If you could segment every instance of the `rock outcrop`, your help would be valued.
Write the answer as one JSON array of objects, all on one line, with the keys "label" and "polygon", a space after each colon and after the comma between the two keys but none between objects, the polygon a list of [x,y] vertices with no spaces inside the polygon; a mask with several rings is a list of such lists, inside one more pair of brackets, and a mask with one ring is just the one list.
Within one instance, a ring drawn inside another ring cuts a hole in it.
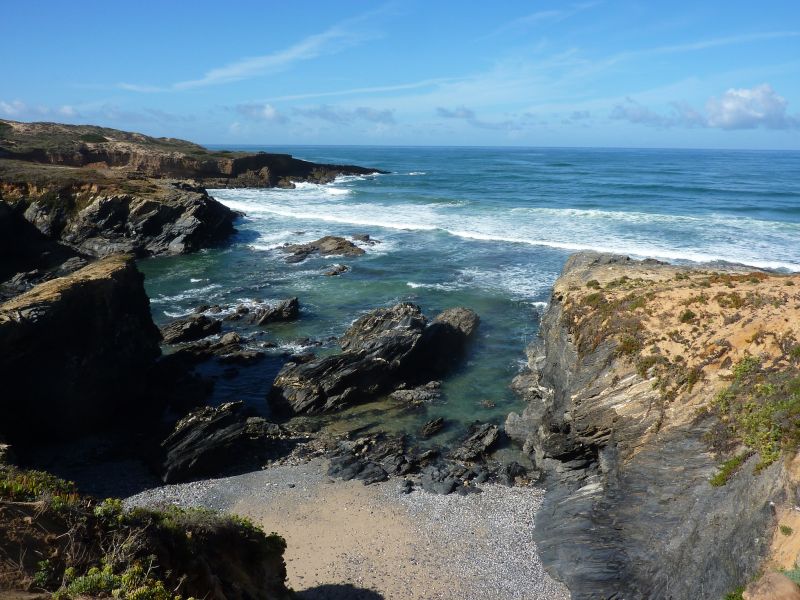
[{"label": "rock outcrop", "polygon": [[260,306],[254,311],[253,320],[257,325],[262,326],[274,322],[296,320],[299,316],[299,301],[297,297],[287,298],[274,304],[265,306]]},{"label": "rock outcrop", "polygon": [[221,332],[221,323],[218,319],[213,319],[201,314],[194,314],[184,318],[178,319],[169,323],[161,328],[161,334],[164,342],[168,344],[174,344],[198,340]]},{"label": "rock outcrop", "polygon": [[451,342],[459,349],[463,348],[464,340],[453,333],[459,329],[449,325],[440,327],[439,320],[430,325],[419,307],[410,303],[402,303],[390,308],[377,309],[357,319],[345,333],[339,342],[343,352],[299,364],[290,361],[278,374],[269,397],[273,408],[281,413],[296,414],[315,414],[339,410],[347,406],[367,401],[404,383],[413,383],[430,380],[434,374],[438,374],[436,362],[431,362],[431,351],[447,351],[443,345],[445,341]]},{"label": "rock outcrop", "polygon": [[364,250],[345,238],[334,236],[327,236],[311,242],[300,244],[287,244],[280,249],[290,255],[286,258],[286,262],[293,263],[301,262],[312,255],[325,256],[332,256],[336,255],[349,256],[357,256],[365,254]]},{"label": "rock outcrop", "polygon": [[85,255],[99,257],[122,252],[145,256],[189,253],[220,242],[233,233],[235,213],[209,196],[203,188],[178,181],[166,180],[119,180],[118,176],[109,176],[81,169],[29,167],[9,168],[15,161],[0,161],[0,199],[10,206],[49,239],[58,241]]},{"label": "rock outcrop", "polygon": [[[544,565],[569,587],[573,598],[721,599],[758,570],[776,525],[775,508],[785,498],[796,504],[796,488],[784,462],[737,449],[736,416],[720,416],[719,394],[746,370],[756,355],[765,366],[764,375],[793,369],[792,346],[800,337],[796,320],[788,318],[796,308],[800,278],[684,269],[650,261],[638,262],[617,256],[582,253],[571,257],[556,285],[541,327],[541,342],[530,349],[530,371],[516,380],[516,388],[530,402],[522,415],[512,413],[506,423],[506,433],[521,443],[539,468],[546,472],[547,494],[537,517],[535,534]],[[728,467],[717,469],[730,456],[738,457]]]},{"label": "rock outcrop", "polygon": [[0,305],[0,378],[5,389],[0,396],[0,428],[13,440],[42,439],[46,437],[75,437],[84,432],[127,418],[142,418],[158,410],[146,393],[147,375],[159,355],[159,333],[152,321],[142,277],[130,256],[117,255],[96,262],[67,276],[50,280]]},{"label": "rock outcrop", "polygon": [[172,483],[189,480],[204,475],[217,475],[230,472],[237,467],[248,466],[258,468],[260,461],[275,451],[276,441],[284,437],[280,427],[248,413],[242,402],[230,402],[217,407],[206,406],[191,413],[179,421],[172,432],[162,443],[163,459],[159,469],[164,483]]}]

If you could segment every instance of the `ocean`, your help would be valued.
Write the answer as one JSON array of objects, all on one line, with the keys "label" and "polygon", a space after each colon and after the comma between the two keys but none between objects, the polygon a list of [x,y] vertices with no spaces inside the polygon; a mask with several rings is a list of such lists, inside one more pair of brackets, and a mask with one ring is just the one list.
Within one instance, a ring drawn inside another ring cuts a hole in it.
[{"label": "ocean", "polygon": [[[800,153],[759,151],[509,148],[353,147],[246,147],[241,149],[288,153],[310,161],[374,167],[392,172],[386,175],[340,178],[328,185],[298,184],[296,189],[240,189],[210,190],[211,195],[231,208],[245,213],[230,244],[187,256],[163,257],[140,261],[156,322],[161,325],[201,304],[229,305],[298,296],[302,307],[299,321],[259,328],[240,322],[226,322],[226,329],[238,331],[253,344],[275,343],[268,359],[233,376],[216,365],[205,366],[205,374],[216,380],[212,402],[243,400],[268,417],[265,395],[287,352],[308,349],[323,353],[336,351],[335,340],[356,317],[371,309],[404,301],[417,302],[430,317],[446,307],[470,306],[482,317],[479,333],[462,367],[445,379],[443,400],[415,411],[383,399],[325,419],[327,426],[339,430],[385,430],[414,433],[425,420],[443,415],[452,425],[436,442],[454,440],[474,420],[501,423],[508,412],[522,408],[508,386],[525,361],[525,348],[534,338],[552,286],[569,254],[582,248],[685,263],[725,261],[784,271],[800,271]],[[280,246],[311,240],[327,235],[351,236],[366,233],[378,241],[359,257],[311,258],[299,264],[286,264]],[[322,273],[336,263],[349,265],[350,271],[336,278]]]}]

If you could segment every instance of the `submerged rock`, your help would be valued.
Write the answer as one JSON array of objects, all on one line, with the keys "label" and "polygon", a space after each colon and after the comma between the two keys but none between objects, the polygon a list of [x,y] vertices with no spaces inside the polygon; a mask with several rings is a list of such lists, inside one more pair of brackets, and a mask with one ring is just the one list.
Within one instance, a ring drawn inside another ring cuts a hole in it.
[{"label": "submerged rock", "polygon": [[423,385],[412,388],[406,388],[402,386],[391,393],[390,396],[392,399],[413,404],[421,404],[433,402],[442,398],[441,381],[432,381]]},{"label": "submerged rock", "polygon": [[290,263],[301,262],[312,255],[327,256],[337,255],[350,256],[357,256],[365,254],[364,250],[360,248],[350,241],[338,236],[325,236],[317,240],[302,244],[288,244],[281,248],[285,253],[291,254],[285,260]]},{"label": "submerged rock", "polygon": [[429,438],[437,434],[444,428],[445,422],[443,417],[439,417],[428,421],[421,427],[420,432],[420,436],[424,438]]},{"label": "submerged rock", "polygon": [[204,338],[221,332],[221,322],[201,314],[194,314],[185,318],[179,319],[168,324],[161,328],[161,334],[164,342],[168,344],[174,344],[192,341]]},{"label": "submerged rock", "polygon": [[334,265],[323,273],[326,276],[338,276],[343,274],[349,271],[350,269],[348,266],[339,264]]}]

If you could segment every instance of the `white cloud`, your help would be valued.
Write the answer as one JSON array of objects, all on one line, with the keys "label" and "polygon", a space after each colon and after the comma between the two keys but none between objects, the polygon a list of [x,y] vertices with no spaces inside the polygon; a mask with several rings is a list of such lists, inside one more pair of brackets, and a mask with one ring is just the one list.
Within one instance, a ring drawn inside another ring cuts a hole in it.
[{"label": "white cloud", "polygon": [[486,121],[479,119],[473,110],[465,106],[461,106],[454,109],[448,109],[443,107],[439,107],[435,110],[438,117],[449,119],[456,119],[465,121],[474,127],[483,129],[509,131],[515,131],[522,128],[522,124],[510,120],[500,121]]},{"label": "white cloud", "polygon": [[19,115],[25,111],[27,107],[24,103],[18,100],[14,100],[9,102],[0,101],[0,114],[11,117]]},{"label": "white cloud", "polygon": [[719,99],[711,97],[706,106],[709,126],[725,129],[749,129],[761,127],[772,129],[784,129],[797,128],[800,124],[800,119],[787,115],[787,101],[782,97],[768,84],[762,84],[749,89],[728,89]]},{"label": "white cloud", "polygon": [[662,127],[704,127],[730,130],[737,129],[751,129],[761,127],[772,129],[792,129],[800,127],[800,117],[787,114],[787,101],[782,97],[768,84],[762,84],[749,89],[729,89],[719,98],[712,98],[707,101],[705,115],[684,102],[671,102],[672,114],[660,114],[630,98],[626,98],[625,102],[614,106],[610,114],[610,118],[625,120],[634,123]]},{"label": "white cloud", "polygon": [[263,121],[277,123],[284,123],[288,122],[288,118],[280,112],[272,105],[268,103],[248,103],[235,106],[236,112],[247,118],[258,121]]}]

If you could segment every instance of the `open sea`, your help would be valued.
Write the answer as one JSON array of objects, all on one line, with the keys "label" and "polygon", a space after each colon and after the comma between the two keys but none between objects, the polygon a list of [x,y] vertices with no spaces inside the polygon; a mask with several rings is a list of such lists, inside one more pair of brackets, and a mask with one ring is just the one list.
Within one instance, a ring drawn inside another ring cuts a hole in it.
[{"label": "open sea", "polygon": [[[211,195],[231,208],[246,213],[229,245],[186,256],[140,260],[155,321],[161,325],[201,304],[228,305],[298,296],[302,307],[299,321],[259,328],[240,322],[226,322],[225,330],[236,330],[256,345],[265,341],[277,344],[268,359],[231,377],[212,364],[204,369],[216,381],[213,402],[242,399],[268,416],[265,396],[287,352],[311,348],[319,352],[335,352],[335,340],[356,317],[371,309],[404,301],[417,302],[430,317],[446,307],[467,306],[477,311],[482,320],[478,336],[463,366],[444,381],[444,400],[414,412],[385,399],[335,415],[326,426],[343,429],[370,428],[414,433],[425,420],[443,415],[452,425],[436,442],[458,437],[471,420],[502,422],[508,412],[522,408],[507,386],[525,361],[525,347],[534,337],[552,285],[571,251],[590,249],[677,262],[726,261],[785,271],[800,271],[800,152],[595,149],[324,147],[246,147],[241,149],[288,153],[309,161],[377,167],[392,174],[341,178],[329,185],[298,184],[296,189],[244,189],[210,190]],[[365,256],[312,258],[298,264],[286,264],[281,245],[309,241],[325,235],[349,236],[366,232],[381,243],[365,247]],[[341,277],[325,277],[322,272],[338,262],[352,269]]]}]

